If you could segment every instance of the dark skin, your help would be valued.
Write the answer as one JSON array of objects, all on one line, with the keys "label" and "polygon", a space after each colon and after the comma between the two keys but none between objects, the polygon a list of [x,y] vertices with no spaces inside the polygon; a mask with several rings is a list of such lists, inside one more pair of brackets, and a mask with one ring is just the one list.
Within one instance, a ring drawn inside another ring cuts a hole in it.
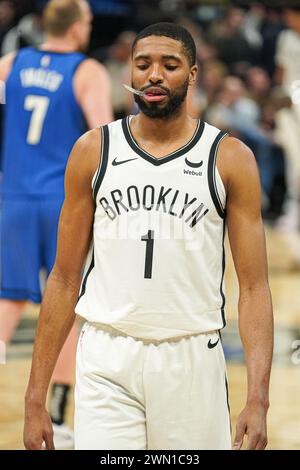
[{"label": "dark skin", "polygon": [[238,140],[233,138],[227,138],[220,144],[217,161],[217,166],[225,186],[227,195],[226,207],[228,235],[235,267],[239,283],[239,329],[246,359],[248,388],[246,405],[238,419],[233,449],[240,449],[243,444],[244,434],[248,435],[247,449],[264,449],[267,444],[266,416],[269,405],[268,393],[273,347],[273,319],[271,295],[268,283],[266,250],[264,230],[261,216],[260,185],[258,172],[254,156],[248,147]]},{"label": "dark skin", "polygon": [[[269,402],[268,395],[273,343],[273,322],[271,296],[268,283],[265,239],[260,208],[260,190],[259,177],[254,157],[251,151],[237,139],[227,137],[221,143],[218,150],[217,165],[227,192],[227,219],[228,233],[240,288],[239,303],[239,326],[247,365],[248,390],[246,404],[238,419],[234,448],[242,448],[244,436],[248,436],[247,449],[264,449],[267,443],[266,418]],[[95,206],[92,198],[91,181],[99,163],[100,147],[100,131],[96,129],[82,136],[75,145],[69,159],[66,175],[66,196],[60,219],[56,262],[49,278],[40,313],[35,343],[31,373],[26,395],[25,410],[24,443],[27,449],[40,449],[44,439],[48,449],[54,448],[51,422],[45,406],[47,391],[54,366],[65,339],[74,321],[74,311],[80,286],[83,266],[91,238]],[[190,65],[180,42],[164,37],[151,36],[138,41],[133,54],[132,74],[134,85],[140,89],[151,85],[160,86],[172,90],[181,85],[188,77],[190,86],[195,82],[197,67]],[[175,117],[161,119],[152,119],[141,113],[131,120],[131,130],[139,145],[158,159],[185,144],[192,136],[198,123],[187,115],[186,99]],[[165,105],[163,100],[158,106]]]},{"label": "dark skin", "polygon": [[[196,79],[197,69],[196,65],[190,67],[186,56],[179,43],[171,38],[151,36],[138,41],[133,56],[132,76],[134,85],[138,89],[150,86],[161,86],[168,90],[178,88],[187,77],[189,80],[189,86],[193,86]],[[158,158],[172,152],[186,143],[194,134],[197,124],[196,120],[192,119],[187,113],[187,104],[185,100],[180,110],[180,114],[168,119],[152,119],[141,113],[131,121],[131,130],[139,145],[149,153]],[[166,97],[164,102],[158,104],[158,106],[164,106],[169,97]],[[155,139],[152,138],[155,132]]]}]

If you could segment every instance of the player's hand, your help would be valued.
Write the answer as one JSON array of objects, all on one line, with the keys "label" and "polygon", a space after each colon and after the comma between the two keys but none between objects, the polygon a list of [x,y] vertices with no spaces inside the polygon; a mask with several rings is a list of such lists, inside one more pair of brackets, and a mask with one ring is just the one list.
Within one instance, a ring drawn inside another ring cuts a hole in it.
[{"label": "player's hand", "polygon": [[43,442],[45,442],[45,446],[47,450],[54,450],[53,435],[53,431],[51,419],[45,407],[41,407],[32,403],[25,405],[25,417],[23,438],[24,444],[26,450],[41,450],[43,447]]},{"label": "player's hand", "polygon": [[236,434],[233,446],[233,450],[240,450],[243,444],[245,433],[248,438],[247,446],[247,450],[263,450],[267,445],[267,435],[266,422],[267,408],[261,404],[248,404],[243,410],[239,416],[237,421],[236,430]]}]

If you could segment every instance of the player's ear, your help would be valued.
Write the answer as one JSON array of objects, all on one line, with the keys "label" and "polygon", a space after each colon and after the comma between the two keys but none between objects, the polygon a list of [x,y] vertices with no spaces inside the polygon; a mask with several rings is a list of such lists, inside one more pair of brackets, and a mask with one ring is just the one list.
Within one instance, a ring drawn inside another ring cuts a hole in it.
[{"label": "player's ear", "polygon": [[81,26],[80,21],[75,21],[70,27],[68,31],[71,35],[72,37],[77,39],[79,37],[80,33],[80,28]]},{"label": "player's ear", "polygon": [[198,66],[195,64],[190,68],[189,79],[189,86],[195,85],[194,84],[196,80],[198,70]]}]

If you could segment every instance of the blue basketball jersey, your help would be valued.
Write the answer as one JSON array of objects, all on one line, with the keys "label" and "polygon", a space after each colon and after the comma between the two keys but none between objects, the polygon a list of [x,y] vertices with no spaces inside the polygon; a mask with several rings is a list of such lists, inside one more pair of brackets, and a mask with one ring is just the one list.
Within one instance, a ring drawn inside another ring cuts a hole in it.
[{"label": "blue basketball jersey", "polygon": [[64,195],[64,175],[68,156],[75,142],[86,129],[85,119],[74,94],[73,83],[74,74],[78,66],[86,57],[80,53],[60,53],[44,51],[29,47],[21,50],[17,55],[6,83],[6,103],[4,111],[3,156],[3,180],[2,191],[3,199],[10,199],[32,197],[48,197],[61,199]]}]

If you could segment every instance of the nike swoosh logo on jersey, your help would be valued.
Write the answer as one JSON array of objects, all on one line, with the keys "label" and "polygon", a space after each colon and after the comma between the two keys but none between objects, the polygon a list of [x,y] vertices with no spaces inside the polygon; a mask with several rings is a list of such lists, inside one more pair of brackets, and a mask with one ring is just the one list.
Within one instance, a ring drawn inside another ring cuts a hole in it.
[{"label": "nike swoosh logo on jersey", "polygon": [[213,349],[218,344],[219,340],[219,337],[218,339],[215,343],[211,343],[211,338],[208,343],[208,347],[209,349]]},{"label": "nike swoosh logo on jersey", "polygon": [[198,168],[202,166],[203,164],[203,160],[198,163],[196,163],[190,162],[186,157],[185,159],[185,163],[189,166],[193,168]]},{"label": "nike swoosh logo on jersey", "polygon": [[138,158],[129,159],[120,161],[117,161],[116,157],[112,162],[112,165],[115,166],[120,165],[120,164],[135,160]]}]

